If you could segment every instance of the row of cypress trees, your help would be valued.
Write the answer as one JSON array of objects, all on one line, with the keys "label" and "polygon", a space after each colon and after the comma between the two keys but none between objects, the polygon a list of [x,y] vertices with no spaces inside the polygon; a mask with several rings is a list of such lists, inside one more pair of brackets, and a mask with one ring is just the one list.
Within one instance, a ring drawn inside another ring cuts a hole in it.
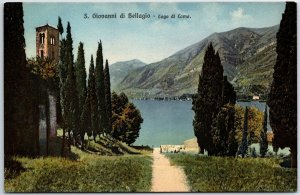
[{"label": "row of cypress trees", "polygon": [[[64,148],[65,138],[65,132],[67,132],[69,137],[74,144],[80,144],[77,138],[80,137],[82,147],[84,147],[84,137],[87,132],[88,137],[93,136],[96,140],[96,136],[102,134],[111,134],[111,98],[110,81],[108,60],[106,60],[105,69],[103,67],[103,62],[102,45],[101,40],[98,45],[96,60],[96,66],[94,66],[94,60],[92,55],[89,70],[89,75],[88,82],[86,82],[87,75],[85,67],[84,46],[82,42],[79,43],[78,52],[76,63],[74,63],[71,29],[69,21],[66,30],[66,37],[61,39],[60,44],[60,60],[58,65],[60,82],[60,101],[62,117],[63,139],[63,144],[62,149]],[[59,16],[57,26],[62,38],[63,30],[61,19]]]}]

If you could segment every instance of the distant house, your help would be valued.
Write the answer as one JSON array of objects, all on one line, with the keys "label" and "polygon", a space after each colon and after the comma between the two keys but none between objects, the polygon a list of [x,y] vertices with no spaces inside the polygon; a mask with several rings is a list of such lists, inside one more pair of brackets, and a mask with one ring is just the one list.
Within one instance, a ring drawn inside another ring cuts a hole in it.
[{"label": "distant house", "polygon": [[274,135],[272,131],[268,131],[267,134],[267,139],[268,143],[272,143],[272,142]]},{"label": "distant house", "polygon": [[252,99],[255,100],[259,100],[261,98],[257,95],[254,95]]}]

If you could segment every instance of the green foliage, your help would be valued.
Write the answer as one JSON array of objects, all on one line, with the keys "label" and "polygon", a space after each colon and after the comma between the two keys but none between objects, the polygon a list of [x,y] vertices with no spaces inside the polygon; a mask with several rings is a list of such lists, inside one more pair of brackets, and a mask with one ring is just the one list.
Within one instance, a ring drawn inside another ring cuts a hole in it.
[{"label": "green foliage", "polygon": [[30,73],[30,69],[26,67],[25,41],[24,37],[23,16],[23,8],[22,3],[14,3],[5,3],[4,8],[4,57],[5,55],[4,64],[4,153],[6,158],[10,155],[14,155],[14,154],[35,156],[38,152],[38,127],[39,123],[38,114],[38,94],[37,77]]},{"label": "green foliage", "polygon": [[232,85],[227,79],[227,76],[225,76],[223,77],[222,90],[222,101],[221,105],[224,105],[228,103],[235,104],[236,100],[236,93],[233,86]]},{"label": "green foliage", "polygon": [[[62,111],[62,126],[64,133],[66,129],[69,135],[69,139],[71,139],[71,133],[76,136],[79,132],[78,128],[80,125],[80,120],[79,101],[76,80],[75,69],[73,59],[73,48],[72,44],[73,42],[71,32],[71,27],[68,21],[66,39],[62,39],[60,45],[60,58],[59,67],[60,89],[60,103]],[[63,135],[62,153],[63,153],[65,141],[65,137]]]},{"label": "green foliage", "polygon": [[117,94],[113,92],[112,95],[112,136],[117,139],[122,141],[130,145],[131,144],[135,142],[139,135],[139,131],[141,127],[141,123],[143,122],[140,112],[134,105],[133,103],[129,102],[127,96],[123,93],[122,93],[118,96]]},{"label": "green foliage", "polygon": [[[248,107],[248,138],[246,139],[251,140],[251,143],[258,143],[260,140],[260,135],[262,127],[263,119],[263,113],[256,108],[254,107]],[[235,117],[236,137],[238,141],[239,145],[240,143],[241,145],[243,132],[244,126],[244,121],[245,109],[238,105],[236,105],[235,108],[235,113],[236,111]],[[251,139],[250,139],[250,135],[252,136]]]},{"label": "green foliage", "polygon": [[65,100],[66,109],[65,116],[65,120],[67,127],[68,132],[70,138],[70,132],[74,132],[72,133],[76,135],[80,132],[78,132],[79,122],[79,107],[78,93],[76,85],[76,80],[75,69],[73,61],[73,48],[72,44],[73,42],[71,34],[71,28],[70,23],[68,23],[67,30],[66,49],[66,53],[65,53],[67,61],[66,60],[67,70],[67,76],[65,86],[65,95],[66,93]]},{"label": "green foliage", "polygon": [[268,150],[268,146],[267,133],[267,123],[268,117],[267,106],[266,104],[264,114],[263,127],[261,131],[260,138],[260,154],[263,158],[265,156]]},{"label": "green foliage", "polygon": [[81,138],[82,143],[83,145],[85,130],[86,132],[85,127],[86,123],[90,123],[90,116],[88,116],[88,113],[83,113],[85,112],[89,112],[88,108],[84,108],[84,106],[86,102],[87,93],[86,80],[87,75],[86,74],[85,64],[84,51],[83,44],[81,41],[79,44],[78,51],[77,60],[75,68],[76,72],[76,85],[78,93],[78,102],[79,100],[78,107],[79,111],[81,111],[79,126],[78,127]]},{"label": "green foliage", "polygon": [[112,114],[111,97],[111,90],[110,75],[108,61],[107,59],[106,62],[104,72],[104,77],[105,95],[106,105],[107,123],[107,131],[110,135],[112,131]]},{"label": "green foliage", "polygon": [[65,54],[66,48],[66,40],[63,38],[64,39],[60,40],[60,54],[58,67],[59,79],[59,90],[60,88],[59,97],[59,101],[58,105],[60,105],[60,109],[61,111],[59,114],[61,120],[60,121],[60,125],[63,130],[63,135],[61,151],[61,155],[64,156],[65,143],[65,139],[66,123],[65,119],[66,115],[66,104],[65,106],[66,100],[66,83],[67,73],[66,58]]},{"label": "green foliage", "polygon": [[89,72],[88,84],[87,93],[87,98],[85,106],[86,111],[90,113],[90,117],[91,121],[89,122],[87,122],[88,132],[87,130],[88,136],[91,136],[93,131],[95,137],[98,127],[98,109],[97,102],[98,104],[96,93],[96,86],[95,75],[94,64],[93,55],[91,55],[91,58]]},{"label": "green foliage", "polygon": [[196,96],[193,100],[193,109],[195,113],[195,117],[193,123],[195,135],[197,138],[198,144],[201,150],[206,149],[210,155],[219,155],[223,156],[227,155],[234,156],[237,149],[237,142],[235,138],[235,111],[234,107],[236,100],[236,94],[232,85],[227,80],[227,76],[223,76],[223,69],[218,52],[216,54],[211,43],[208,47],[204,57],[204,61],[202,69],[199,79],[198,92]]},{"label": "green foliage", "polygon": [[21,175],[13,179],[5,180],[5,191],[8,192],[145,192],[150,191],[151,187],[152,167],[152,161],[150,157],[146,156],[130,156],[106,157],[88,154],[85,153],[83,159],[79,161],[71,161],[66,159],[53,157],[33,159],[23,158],[18,158],[27,171],[21,173]]},{"label": "green foliage", "polygon": [[238,146],[237,141],[235,138],[235,110],[236,94],[233,87],[227,80],[227,76],[224,76],[222,86],[222,97],[220,105],[222,106],[216,116],[213,116],[212,131],[211,133],[213,142],[212,153],[213,155],[228,156],[235,156]]},{"label": "green foliage", "polygon": [[30,68],[34,74],[38,75],[43,79],[49,79],[53,78],[57,76],[57,68],[58,64],[55,61],[51,60],[48,58],[45,59],[37,57],[38,58],[31,58],[27,60],[27,63]]},{"label": "green foliage", "polygon": [[247,153],[248,149],[248,108],[247,106],[245,111],[244,118],[244,125],[242,137],[242,141],[239,149],[239,153],[242,155],[243,159]]},{"label": "green foliage", "polygon": [[207,150],[209,154],[213,152],[213,145],[212,141],[211,132],[212,127],[213,117],[216,116],[221,106],[221,102],[223,75],[223,69],[218,52],[215,55],[215,51],[211,43],[210,43],[207,49],[204,57],[204,61],[201,73],[199,77],[198,94],[197,92],[196,98],[193,99],[193,109],[195,113],[195,117],[193,123],[195,135],[197,138],[198,143],[201,151]]},{"label": "green foliage", "polygon": [[212,130],[213,147],[214,155],[223,156],[235,156],[236,153],[238,148],[238,144],[236,139],[235,136],[235,109],[234,104],[228,104],[224,105],[220,110],[216,117],[213,119]]},{"label": "green foliage", "polygon": [[279,166],[280,162],[278,159],[270,158],[248,158],[214,157],[208,157],[195,155],[181,154],[171,154],[167,156],[171,159],[172,163],[183,167],[192,191],[193,192],[296,192],[297,188],[297,170],[283,168]]},{"label": "green foliage", "polygon": [[290,147],[292,155],[292,168],[297,166],[297,100],[297,6],[295,2],[287,2],[284,14],[282,15],[282,19],[280,23],[280,27],[276,37],[277,37],[277,45],[276,49],[277,53],[277,57],[273,75],[273,81],[270,92],[268,102],[270,117],[270,124],[274,133],[274,137],[273,142],[275,147]]},{"label": "green foliage", "polygon": [[60,34],[61,35],[62,35],[64,31],[61,19],[62,18],[58,17],[58,23],[57,28]]},{"label": "green foliage", "polygon": [[107,116],[106,111],[105,92],[104,79],[103,62],[102,45],[101,40],[98,44],[97,54],[96,59],[95,76],[96,84],[96,92],[98,104],[98,125],[99,125],[97,134],[108,133],[106,128],[107,126]]},{"label": "green foliage", "polygon": [[59,69],[59,76],[61,80],[61,87],[59,88],[62,88],[65,83],[65,82],[67,75],[66,57],[65,52],[66,54],[66,40],[64,37],[60,42],[60,54],[59,67],[58,65]]},{"label": "green foliage", "polygon": [[76,82],[77,90],[79,94],[79,109],[81,110],[85,101],[86,97],[86,90],[87,92],[86,85],[86,80],[87,74],[86,76],[85,61],[83,44],[82,42],[79,43],[77,59],[75,68],[76,72]]}]

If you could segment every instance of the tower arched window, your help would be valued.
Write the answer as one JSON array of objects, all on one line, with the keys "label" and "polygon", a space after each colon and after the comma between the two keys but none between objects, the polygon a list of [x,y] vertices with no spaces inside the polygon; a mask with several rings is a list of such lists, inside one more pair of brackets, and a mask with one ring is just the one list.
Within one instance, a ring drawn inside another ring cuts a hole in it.
[{"label": "tower arched window", "polygon": [[45,36],[45,34],[44,33],[40,33],[39,36],[40,44],[44,44]]},{"label": "tower arched window", "polygon": [[52,35],[50,38],[50,43],[51,45],[55,45],[55,39]]}]

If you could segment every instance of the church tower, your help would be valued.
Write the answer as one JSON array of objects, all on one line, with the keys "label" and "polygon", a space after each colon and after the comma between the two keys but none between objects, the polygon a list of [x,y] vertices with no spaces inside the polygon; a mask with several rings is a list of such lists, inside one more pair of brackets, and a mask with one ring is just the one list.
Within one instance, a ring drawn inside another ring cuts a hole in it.
[{"label": "church tower", "polygon": [[42,26],[36,27],[36,56],[42,58],[48,58],[57,62],[59,61],[59,33],[58,29],[47,24]]}]

